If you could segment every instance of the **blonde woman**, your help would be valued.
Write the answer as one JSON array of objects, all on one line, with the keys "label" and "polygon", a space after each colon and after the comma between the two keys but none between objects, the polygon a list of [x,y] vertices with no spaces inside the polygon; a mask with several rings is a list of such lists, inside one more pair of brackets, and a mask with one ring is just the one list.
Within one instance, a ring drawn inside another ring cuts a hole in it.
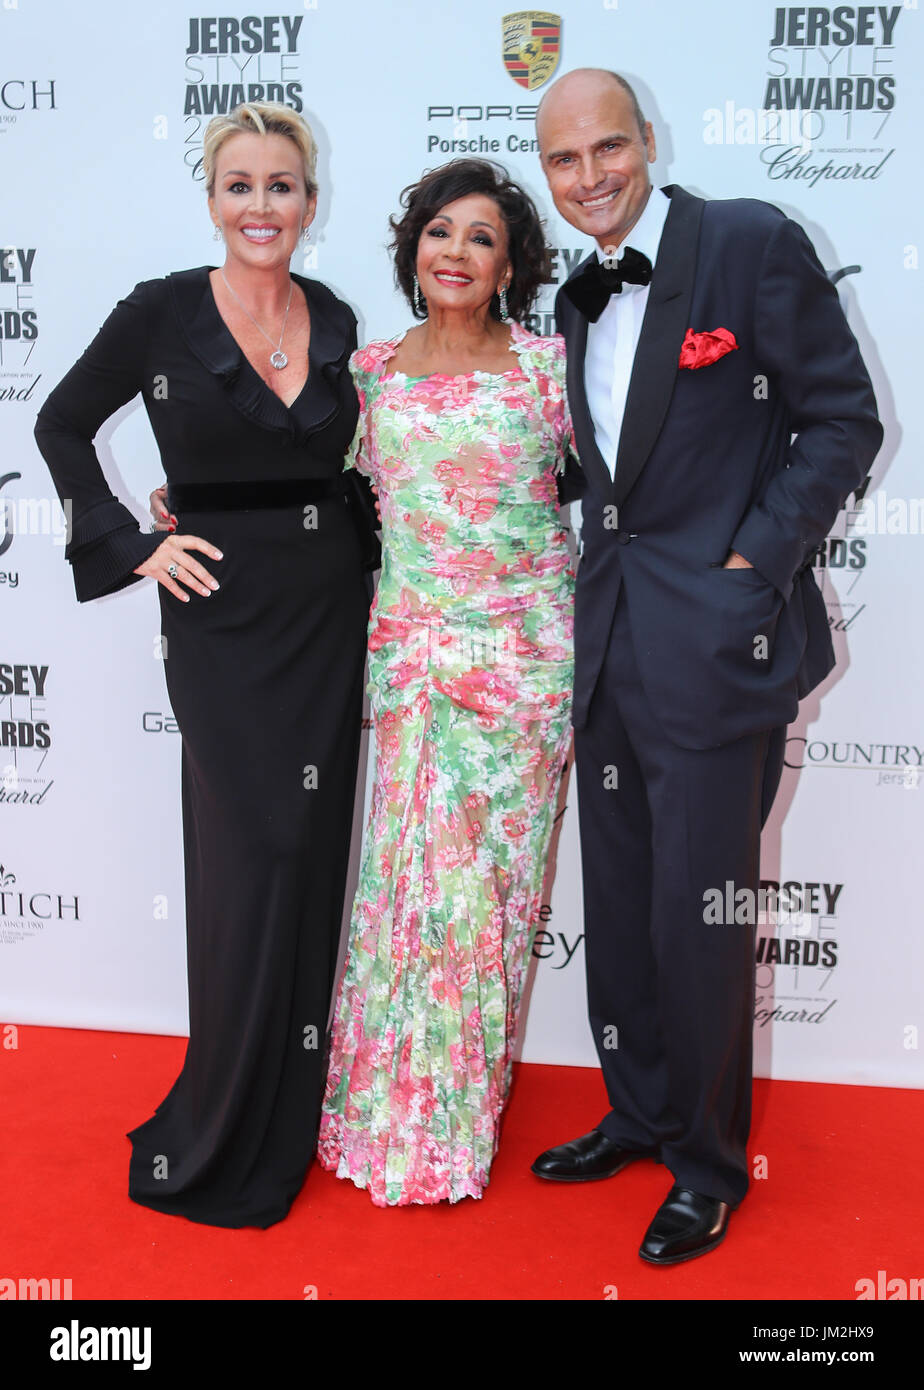
[{"label": "blonde woman", "polygon": [[[376,543],[364,496],[342,469],[359,411],[347,361],[356,344],[356,317],[325,285],[290,272],[290,258],[313,220],[317,201],[316,146],[308,125],[287,106],[251,102],[209,123],[202,161],[211,217],[225,260],[141,282],[117,305],[90,346],[47,399],[38,417],[35,436],[62,499],[70,499],[74,521],[67,549],[80,601],[89,600],[151,575],[159,586],[169,696],[181,731],[190,1037],[183,1070],[152,1117],[131,1131],[130,1197],[142,1205],[211,1225],[267,1227],[287,1215],[314,1153],[323,1083],[323,1050],[343,902],[356,774],[370,568]],[[145,534],[106,483],[91,441],[107,418],[140,392],[161,452],[174,528],[168,536]]]}]

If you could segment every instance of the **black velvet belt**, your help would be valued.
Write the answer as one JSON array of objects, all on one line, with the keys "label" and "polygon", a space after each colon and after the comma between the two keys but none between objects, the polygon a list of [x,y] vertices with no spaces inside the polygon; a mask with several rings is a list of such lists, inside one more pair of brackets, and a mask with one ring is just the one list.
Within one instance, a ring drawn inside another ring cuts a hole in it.
[{"label": "black velvet belt", "polygon": [[212,483],[168,484],[167,507],[171,513],[206,511],[243,510],[284,507],[310,503],[346,492],[343,474],[325,478]]}]

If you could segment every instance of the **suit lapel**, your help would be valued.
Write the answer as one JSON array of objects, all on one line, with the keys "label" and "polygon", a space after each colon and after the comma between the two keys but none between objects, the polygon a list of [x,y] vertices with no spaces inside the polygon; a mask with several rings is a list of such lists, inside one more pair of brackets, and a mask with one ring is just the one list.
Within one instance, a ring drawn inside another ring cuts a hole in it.
[{"label": "suit lapel", "polygon": [[[566,380],[568,400],[580,456],[579,462],[595,492],[603,496],[609,496],[613,486],[610,472],[596,443],[595,431],[588,403],[584,378],[584,365],[588,332],[588,320],[577,310],[566,296],[560,293],[556,307],[566,346]],[[577,275],[593,257],[593,252],[572,273]]]},{"label": "suit lapel", "polygon": [[678,369],[679,352],[689,323],[696,267],[700,227],[705,201],[674,185],[664,189],[671,201],[660,242],[641,332],[634,359],[619,440],[612,496],[617,506],[622,505],[646,463],[661,430],[667,412]]}]

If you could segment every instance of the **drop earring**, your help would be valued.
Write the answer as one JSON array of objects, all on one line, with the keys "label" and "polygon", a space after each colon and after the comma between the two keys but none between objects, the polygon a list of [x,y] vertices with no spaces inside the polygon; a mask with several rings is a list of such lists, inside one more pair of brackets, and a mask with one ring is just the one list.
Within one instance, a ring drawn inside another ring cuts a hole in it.
[{"label": "drop earring", "polygon": [[499,291],[500,311],[501,320],[505,323],[510,322],[507,299],[507,286],[503,285]]},{"label": "drop earring", "polygon": [[213,240],[218,241],[222,241],[222,234],[220,226],[216,223],[214,226]]},{"label": "drop earring", "polygon": [[415,272],[413,279],[413,301],[415,312],[418,316],[426,316],[426,305],[425,301],[421,295],[418,278]]}]

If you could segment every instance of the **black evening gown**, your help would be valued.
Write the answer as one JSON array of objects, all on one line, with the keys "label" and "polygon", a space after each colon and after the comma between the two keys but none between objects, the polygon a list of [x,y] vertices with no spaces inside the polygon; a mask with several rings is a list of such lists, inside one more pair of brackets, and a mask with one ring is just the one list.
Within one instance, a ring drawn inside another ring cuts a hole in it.
[{"label": "black evening gown", "polygon": [[122,588],[165,536],[143,532],[106,484],[91,442],[105,419],[140,391],[157,440],[180,532],[202,535],[224,553],[221,562],[196,554],[221,584],[214,594],[181,602],[159,585],[167,687],[181,733],[190,1036],[183,1070],[153,1116],[133,1130],[128,1195],[145,1206],[216,1226],[269,1226],[287,1215],[314,1153],[323,1085],[326,1030],[344,896],[358,757],[366,624],[376,547],[372,501],[341,468],[359,410],[347,366],[357,333],[353,312],[320,283],[293,276],[305,292],[311,316],[308,381],[292,407],[285,407],[251,367],[218,313],[205,266],[140,283],[117,306],[83,356],[51,394],[37,417],[36,438],[61,498],[73,500],[72,526],[67,550],[81,601]]}]

